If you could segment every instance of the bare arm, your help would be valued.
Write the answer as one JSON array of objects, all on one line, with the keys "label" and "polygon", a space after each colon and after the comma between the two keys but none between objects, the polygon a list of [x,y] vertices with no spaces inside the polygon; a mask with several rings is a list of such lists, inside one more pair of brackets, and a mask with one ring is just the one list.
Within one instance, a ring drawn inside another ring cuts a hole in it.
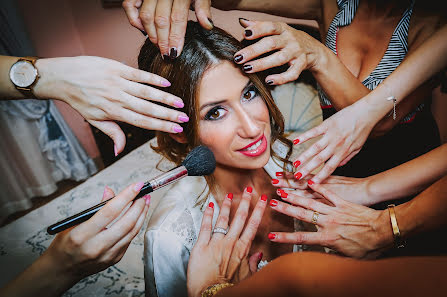
[{"label": "bare arm", "polygon": [[261,297],[274,296],[301,296],[314,297],[339,296],[343,297],[356,296],[380,296],[384,297],[405,296],[411,297],[428,296],[443,296],[447,288],[445,277],[441,272],[447,264],[447,257],[431,257],[397,258],[374,261],[360,261],[331,255],[307,252],[288,254],[277,259],[252,276],[233,287],[226,288],[217,293],[215,297],[234,296],[257,296]]}]

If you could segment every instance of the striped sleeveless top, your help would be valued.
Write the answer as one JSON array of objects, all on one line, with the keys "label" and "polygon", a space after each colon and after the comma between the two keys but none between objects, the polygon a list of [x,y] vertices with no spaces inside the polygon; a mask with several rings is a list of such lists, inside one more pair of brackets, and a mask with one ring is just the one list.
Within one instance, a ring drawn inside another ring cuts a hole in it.
[{"label": "striped sleeveless top", "polygon": [[[405,57],[408,51],[408,32],[410,20],[412,13],[415,0],[412,0],[411,3],[404,13],[393,33],[385,53],[381,60],[374,70],[370,73],[366,79],[362,81],[363,85],[372,91],[397,68]],[[359,4],[359,0],[337,0],[339,10],[329,27],[326,39],[326,46],[330,49],[337,55],[337,38],[339,27],[346,26],[352,22]],[[327,96],[319,85],[317,87],[319,94],[321,107],[324,109],[328,108],[332,108],[332,104]],[[412,121],[415,117],[417,112],[423,110],[424,104],[422,103],[412,112],[403,118],[402,123],[407,123]]]}]

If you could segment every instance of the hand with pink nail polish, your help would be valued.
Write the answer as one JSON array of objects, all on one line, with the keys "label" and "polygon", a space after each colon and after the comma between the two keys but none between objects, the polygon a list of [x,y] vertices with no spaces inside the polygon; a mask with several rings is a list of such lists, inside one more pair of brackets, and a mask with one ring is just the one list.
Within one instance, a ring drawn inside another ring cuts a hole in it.
[{"label": "hand with pink nail polish", "polygon": [[167,132],[174,132],[172,127],[188,121],[187,114],[176,109],[184,107],[182,99],[161,90],[171,85],[169,81],[162,77],[145,71],[134,68],[113,60],[99,57],[82,56],[80,57],[71,57],[38,59],[35,64],[40,77],[32,90],[38,98],[53,98],[66,102],[77,111],[92,125],[113,139],[116,147],[115,154],[119,154],[125,148],[126,138],[116,121],[123,122],[149,130],[157,130]]},{"label": "hand with pink nail polish", "polygon": [[[102,201],[112,198],[104,207],[88,220],[81,224],[61,232],[55,238],[44,254],[22,273],[0,290],[0,296],[59,296],[79,281],[85,277],[103,270],[119,262],[124,255],[130,243],[140,231],[149,208],[150,195],[145,195],[143,199],[133,200],[139,192],[144,183],[138,183],[129,186],[116,196],[110,188],[106,187],[102,197]],[[119,219],[115,221],[130,203],[132,204]]]}]

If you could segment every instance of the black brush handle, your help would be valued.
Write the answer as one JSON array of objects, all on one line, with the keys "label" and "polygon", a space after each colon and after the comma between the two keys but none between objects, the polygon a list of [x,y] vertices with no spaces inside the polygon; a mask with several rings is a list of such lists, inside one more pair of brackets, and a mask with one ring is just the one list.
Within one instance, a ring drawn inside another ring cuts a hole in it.
[{"label": "black brush handle", "polygon": [[[56,223],[52,225],[47,228],[47,234],[53,235],[84,222],[91,218],[91,217],[109,202],[109,201],[115,197],[111,197],[113,198],[108,199],[90,208],[70,217]],[[137,195],[134,201],[153,191],[151,184],[148,182],[142,187],[140,191]]]}]

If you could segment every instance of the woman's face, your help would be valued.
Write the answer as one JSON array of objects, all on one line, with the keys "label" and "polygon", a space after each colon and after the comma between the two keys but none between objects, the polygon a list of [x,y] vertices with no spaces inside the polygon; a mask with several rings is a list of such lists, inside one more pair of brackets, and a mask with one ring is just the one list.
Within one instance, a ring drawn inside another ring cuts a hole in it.
[{"label": "woman's face", "polygon": [[246,169],[255,169],[263,167],[268,161],[270,154],[270,139],[271,131],[269,113],[268,109],[263,99],[251,81],[237,68],[230,62],[225,61],[210,69],[205,73],[201,81],[198,100],[199,116],[199,139],[201,143],[207,146],[213,151],[218,165]]}]

